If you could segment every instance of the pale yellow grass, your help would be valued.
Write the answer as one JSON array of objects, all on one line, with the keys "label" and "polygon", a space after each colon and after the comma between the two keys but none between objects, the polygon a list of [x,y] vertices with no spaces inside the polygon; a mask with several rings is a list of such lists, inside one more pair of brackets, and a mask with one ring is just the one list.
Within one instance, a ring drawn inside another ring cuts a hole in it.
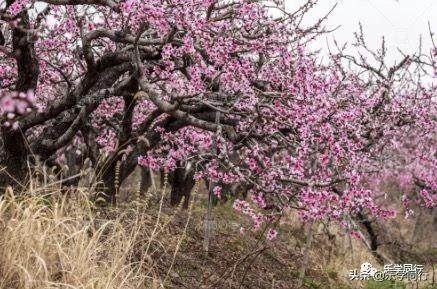
[{"label": "pale yellow grass", "polygon": [[[10,193],[6,196],[0,197],[0,288],[24,288],[28,289],[57,288],[117,289],[122,288],[157,288],[161,286],[159,280],[155,279],[153,270],[148,269],[149,264],[147,254],[138,254],[138,250],[134,250],[144,226],[145,215],[135,211],[129,215],[129,226],[125,226],[126,215],[120,214],[112,218],[99,219],[96,211],[88,200],[85,194],[75,190],[73,199],[70,193],[68,197],[37,196],[17,198]],[[134,256],[136,251],[138,256]]]}]

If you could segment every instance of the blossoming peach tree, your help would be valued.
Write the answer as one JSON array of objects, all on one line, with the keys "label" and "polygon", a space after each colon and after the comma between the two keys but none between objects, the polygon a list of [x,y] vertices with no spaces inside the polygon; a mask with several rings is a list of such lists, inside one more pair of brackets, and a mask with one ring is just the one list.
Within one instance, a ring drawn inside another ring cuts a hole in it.
[{"label": "blossoming peach tree", "polygon": [[[86,147],[84,154],[99,172],[106,198],[114,202],[116,168],[120,169],[120,181],[126,179],[138,164],[153,171],[165,170],[171,173],[190,163],[194,179],[205,179],[214,184],[213,192],[218,198],[230,184],[244,184],[251,200],[236,200],[233,207],[252,218],[255,229],[276,219],[288,210],[296,209],[304,220],[332,220],[344,223],[352,216],[364,212],[378,218],[394,216],[394,211],[377,203],[377,196],[381,195],[377,182],[392,177],[419,194],[402,197],[405,205],[413,200],[432,208],[436,202],[436,48],[426,53],[404,56],[391,67],[385,60],[385,45],[375,51],[368,48],[362,35],[357,35],[351,56],[341,46],[322,62],[319,53],[309,49],[317,36],[325,32],[323,18],[311,26],[303,27],[301,19],[316,3],[312,1],[290,13],[283,10],[281,1],[215,0],[126,0],[7,0],[0,2],[0,94],[1,144],[0,163],[3,167],[0,180],[2,186],[24,184],[30,155],[50,164],[60,160],[59,156],[79,143]],[[270,230],[268,238],[274,238],[277,232]]]}]

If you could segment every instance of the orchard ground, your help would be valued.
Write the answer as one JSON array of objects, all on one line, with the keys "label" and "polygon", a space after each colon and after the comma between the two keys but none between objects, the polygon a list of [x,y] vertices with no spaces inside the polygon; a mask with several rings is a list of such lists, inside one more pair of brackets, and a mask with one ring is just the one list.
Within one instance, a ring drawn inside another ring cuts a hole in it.
[{"label": "orchard ground", "polygon": [[[123,187],[118,206],[96,207],[89,200],[89,191],[78,188],[61,195],[54,185],[38,189],[26,195],[16,196],[11,190],[0,199],[0,288],[206,288],[296,288],[307,242],[305,225],[292,213],[282,219],[278,237],[272,241],[268,241],[262,232],[241,231],[240,227],[250,227],[250,221],[243,218],[232,207],[232,201],[213,207],[213,229],[208,253],[203,249],[207,191],[201,186],[188,210],[171,207],[169,203],[169,191],[158,190],[139,200],[134,197],[135,179],[138,174],[134,174]],[[429,274],[427,282],[415,283],[367,282],[349,280],[349,270],[357,268],[364,262],[369,262],[376,266],[381,266],[362,240],[343,234],[340,227],[318,222],[314,228],[312,245],[309,251],[309,260],[302,288],[368,288],[436,288],[432,269],[437,259],[437,252],[432,242],[436,232],[421,233],[421,246],[407,245],[401,237],[412,233],[414,222],[401,217],[378,226],[378,234],[388,230],[387,243],[382,245],[380,251],[387,258],[406,263],[425,264]]]}]

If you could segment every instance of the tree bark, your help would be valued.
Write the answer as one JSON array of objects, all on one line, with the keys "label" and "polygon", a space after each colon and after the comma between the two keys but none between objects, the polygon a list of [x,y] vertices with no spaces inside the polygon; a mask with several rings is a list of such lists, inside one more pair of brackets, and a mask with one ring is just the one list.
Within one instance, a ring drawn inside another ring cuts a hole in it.
[{"label": "tree bark", "polygon": [[69,150],[65,152],[66,161],[67,167],[68,165],[68,170],[66,173],[65,178],[69,180],[63,181],[63,186],[70,187],[77,187],[81,178],[78,175],[80,172],[82,166],[83,160],[82,155],[78,155],[76,151],[77,150]]},{"label": "tree bark", "polygon": [[[35,50],[33,40],[34,36],[29,32],[31,27],[28,12],[25,10],[19,13],[19,21],[17,27],[12,29],[12,46],[17,64],[18,76],[15,86],[15,90],[21,92],[25,92],[36,89],[39,72],[39,62]],[[0,149],[0,162],[2,169],[0,176],[0,187],[10,186],[24,185],[28,170],[26,167],[26,163],[29,152],[27,148],[25,137],[25,132],[20,129],[14,129],[2,127]],[[15,0],[6,1],[7,7],[13,4]]]},{"label": "tree bark", "polygon": [[148,168],[141,167],[141,179],[140,190],[140,194],[141,196],[145,196],[149,190],[152,185],[151,177],[152,177],[150,173],[150,169]]},{"label": "tree bark", "polygon": [[5,187],[9,186],[16,187],[22,185],[24,186],[26,182],[27,171],[26,159],[27,161],[27,151],[24,142],[19,134],[13,133],[7,133],[3,132],[1,138],[0,159],[1,168],[0,177],[0,187],[3,191]]},{"label": "tree bark", "polygon": [[195,182],[194,177],[194,170],[190,169],[186,170],[184,167],[180,168],[178,167],[175,171],[169,174],[169,180],[171,184],[171,206],[179,206],[184,197],[183,208],[188,209],[189,202],[191,194],[191,191],[194,186]]},{"label": "tree bark", "polygon": [[101,192],[98,196],[102,198],[109,204],[116,205],[116,188],[114,180],[115,180],[115,170],[116,162],[113,163],[115,164],[111,164],[107,169],[103,175],[101,180],[102,184],[103,185],[99,191],[101,191]]}]

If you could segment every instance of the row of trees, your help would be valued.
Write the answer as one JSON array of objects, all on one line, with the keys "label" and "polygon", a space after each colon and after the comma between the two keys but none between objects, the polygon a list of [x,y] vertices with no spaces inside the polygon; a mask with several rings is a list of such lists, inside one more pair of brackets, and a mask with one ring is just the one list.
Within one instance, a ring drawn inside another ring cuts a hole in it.
[{"label": "row of trees", "polygon": [[307,48],[319,35],[327,32],[322,18],[311,26],[304,27],[301,20],[316,3],[311,0],[291,14],[283,10],[281,1],[157,0],[146,1],[80,0],[7,0],[0,5],[0,86],[1,140],[0,163],[3,167],[0,178],[1,186],[21,184],[27,178],[27,161],[30,155],[49,165],[66,162],[64,156],[81,147],[97,173],[107,200],[115,203],[116,186],[128,177],[138,164],[153,171],[165,170],[173,174],[174,189],[179,195],[189,190],[195,179],[205,178],[212,183],[213,193],[219,196],[230,186],[237,184],[249,190],[253,202],[236,201],[235,208],[252,217],[255,227],[280,215],[287,209],[298,209],[303,219],[332,219],[343,223],[351,215],[365,212],[379,218],[391,217],[395,212],[376,203],[375,199],[382,193],[376,183],[394,177],[420,194],[402,197],[405,204],[414,200],[432,208],[436,202],[436,65],[437,49],[403,57],[392,66],[387,64],[385,43],[375,51],[367,47],[362,33],[356,33],[353,56],[346,54],[348,47],[338,47],[321,63],[319,53]]}]

